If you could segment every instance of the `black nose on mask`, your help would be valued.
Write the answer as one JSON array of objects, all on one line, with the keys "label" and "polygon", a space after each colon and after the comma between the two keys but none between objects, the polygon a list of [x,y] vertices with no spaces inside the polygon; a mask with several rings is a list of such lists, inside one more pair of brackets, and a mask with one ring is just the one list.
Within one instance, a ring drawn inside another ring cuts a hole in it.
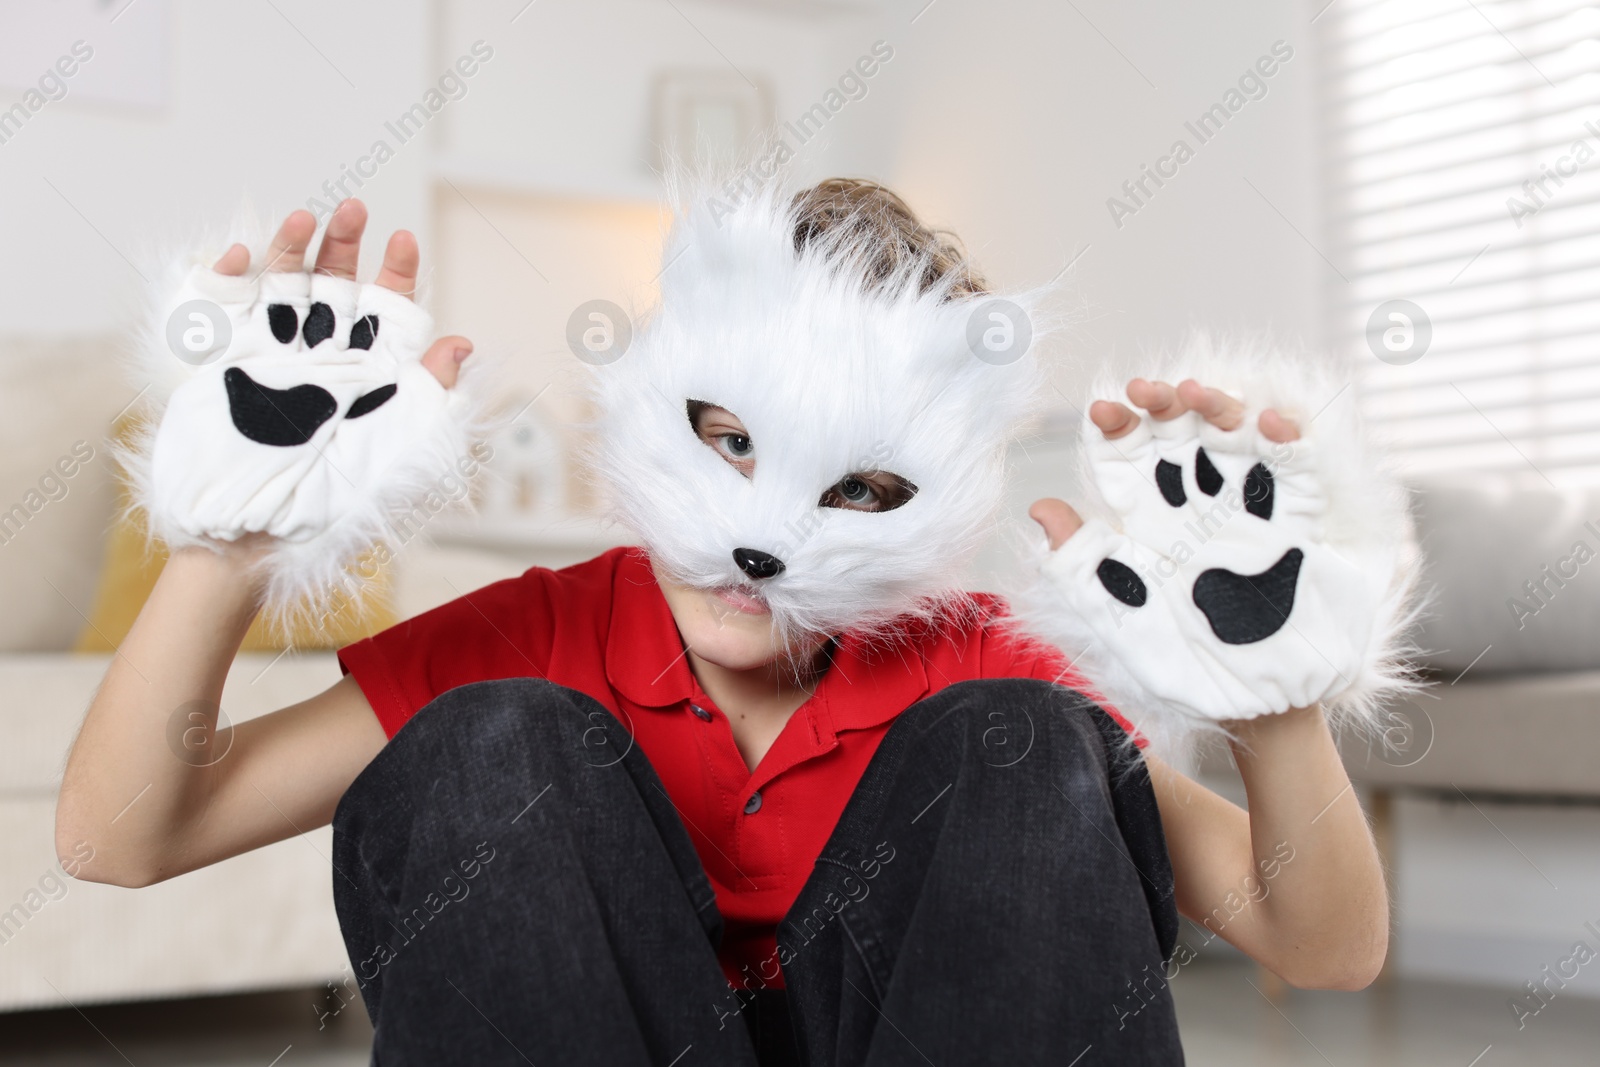
[{"label": "black nose on mask", "polygon": [[765,551],[741,547],[734,549],[732,553],[734,561],[743,572],[752,579],[760,580],[772,578],[780,574],[785,568],[783,561]]}]

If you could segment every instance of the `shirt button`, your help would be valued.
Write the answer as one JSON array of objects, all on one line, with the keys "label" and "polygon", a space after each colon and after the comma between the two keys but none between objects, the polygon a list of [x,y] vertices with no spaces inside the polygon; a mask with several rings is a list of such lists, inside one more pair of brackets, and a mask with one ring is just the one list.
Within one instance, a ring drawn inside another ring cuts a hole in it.
[{"label": "shirt button", "polygon": [[690,709],[695,716],[705,722],[711,722],[713,717],[710,711],[695,704],[690,704]]},{"label": "shirt button", "polygon": [[745,814],[752,815],[758,812],[762,805],[762,797],[760,792],[756,791],[749,798],[744,808]]}]

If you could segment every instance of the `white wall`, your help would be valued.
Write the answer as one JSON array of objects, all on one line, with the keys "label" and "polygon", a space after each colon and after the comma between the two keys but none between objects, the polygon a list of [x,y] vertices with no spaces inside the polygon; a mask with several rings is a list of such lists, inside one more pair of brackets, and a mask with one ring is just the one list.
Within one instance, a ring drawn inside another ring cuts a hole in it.
[{"label": "white wall", "polygon": [[[791,118],[819,100],[849,64],[883,38],[896,54],[796,162],[798,174],[867,173],[902,187],[919,209],[962,233],[1000,282],[1047,280],[1087,244],[1068,280],[1088,314],[1075,346],[1086,353],[1169,340],[1190,322],[1315,333],[1314,288],[1322,261],[1244,181],[1246,177],[1299,228],[1316,241],[1307,87],[1313,64],[1300,11],[1266,3],[1231,4],[1226,12],[1085,2],[1076,6],[1159,88],[1153,88],[1070,6],[1010,0],[979,5],[938,2],[920,14],[921,0],[822,14],[782,7],[769,14],[730,4],[621,0],[584,4],[536,4],[511,23],[514,6],[473,0],[443,5],[437,17],[419,0],[362,9],[292,0],[270,5],[212,5],[171,0],[168,104],[154,112],[67,99],[52,103],[0,152],[0,191],[12,209],[0,214],[0,320],[9,332],[91,333],[113,327],[142,285],[123,257],[194,222],[225,218],[243,194],[278,215],[303,202],[360,155],[476,39],[497,51],[429,133],[449,155],[492,156],[541,174],[636,190],[648,188],[648,81],[660,67],[737,67],[771,86],[778,118]],[[1120,230],[1113,225],[1104,201],[1185,133],[1181,125],[1219,97],[1278,38],[1296,47],[1296,58]],[[429,238],[428,147],[412,141],[362,189],[380,230],[404,224]],[[142,20],[161,17],[163,0],[144,0],[92,36],[99,56],[110,57]],[[71,43],[42,40],[35,45],[46,59]]]},{"label": "white wall", "polygon": [[[782,122],[811,106],[872,42],[866,8],[810,10],[794,5],[643,0],[595,0],[586,4],[540,2],[515,15],[521,4],[486,0],[453,0],[442,7],[443,38],[486,41],[498,51],[479,79],[476,97],[451,113],[445,154],[495,161],[554,187],[587,187],[600,192],[650,196],[659,191],[651,172],[650,96],[653,79],[664,71],[703,70],[747,78],[770,93],[775,117]],[[857,170],[869,165],[859,144],[843,132],[868,105],[879,85],[869,84],[868,98],[850,103],[830,127],[822,169]],[[897,61],[890,61],[875,84],[899,73]]]},{"label": "white wall", "polygon": [[[1317,339],[1317,287],[1328,268],[1296,229],[1320,246],[1310,92],[1315,65],[1305,10],[1258,0],[1217,9],[1173,4],[1117,5],[1101,0],[1074,5],[1008,0],[980,4],[899,0],[820,11],[802,6],[615,0],[581,5],[537,4],[509,25],[504,4],[467,0],[446,5],[445,37],[489,40],[498,50],[469,99],[451,111],[442,148],[447,158],[499,160],[505,170],[559,189],[590,185],[615,196],[650,195],[648,105],[650,80],[661,68],[737,69],[771,88],[780,123],[818,102],[855,60],[883,40],[894,54],[866,84],[866,95],[845,105],[793,164],[797,176],[848,174],[880,178],[906,194],[916,209],[962,235],[994,279],[1006,285],[1045,282],[1087,246],[1066,281],[1069,300],[1085,313],[1070,349],[1082,355],[1170,342],[1190,325],[1267,329]],[[1295,52],[1211,141],[1202,144],[1182,126],[1216,102],[1280,39]],[[1105,202],[1182,137],[1197,151],[1134,216],[1115,226]]]},{"label": "white wall", "polygon": [[[996,280],[1010,285],[1047,281],[1087,247],[1064,281],[1086,317],[1068,349],[1082,359],[1170,343],[1188,327],[1265,328],[1314,340],[1317,334],[1316,284],[1326,265],[1276,211],[1319,244],[1310,92],[1315,65],[1305,7],[1254,0],[1221,5],[1003,0],[981,4],[937,3],[909,22],[926,0],[892,4],[879,32],[895,41],[904,65],[884,87],[893,104],[867,115],[894,150],[888,176],[923,211],[960,232]],[[1266,83],[1265,97],[1248,102],[1204,145],[1182,126],[1214,103],[1279,39],[1295,52]],[[1105,202],[1180,139],[1187,141],[1196,154],[1119,229]]]},{"label": "white wall", "polygon": [[[283,0],[268,4],[212,4],[191,0],[141,0],[112,22],[121,5],[106,5],[84,35],[102,63],[144,40],[145,20],[165,20],[169,69],[166,104],[158,109],[123,107],[68,96],[45,106],[0,151],[0,293],[0,327],[8,334],[86,334],[120,327],[144,285],[123,257],[139,261],[140,249],[194,226],[226,221],[245,195],[277,217],[301,205],[381,136],[383,120],[413,103],[426,88],[429,52],[425,0],[397,0],[375,7]],[[362,192],[380,227],[427,230],[427,156],[416,143],[401,149]],[[42,70],[73,43],[41,36],[25,5],[13,4],[2,32],[27,37]],[[20,98],[20,90],[0,87],[0,108]],[[381,247],[381,236],[368,242],[369,256]]]}]

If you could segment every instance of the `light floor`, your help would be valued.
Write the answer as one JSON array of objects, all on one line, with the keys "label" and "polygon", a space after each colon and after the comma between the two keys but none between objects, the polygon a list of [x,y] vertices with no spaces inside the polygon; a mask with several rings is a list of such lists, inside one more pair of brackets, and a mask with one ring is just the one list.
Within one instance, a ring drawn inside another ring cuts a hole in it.
[{"label": "light floor", "polygon": [[[1284,991],[1276,1002],[1269,1000],[1253,966],[1235,964],[1193,964],[1173,983],[1190,1067],[1524,1067],[1600,1063],[1600,1001],[1560,997],[1519,1029],[1507,1003],[1510,991],[1410,980],[1356,994]],[[0,1016],[0,1067],[308,1067],[365,1067],[370,1029],[357,1004],[319,1030],[318,1014],[326,1008],[315,990],[284,993],[86,1008],[83,1015],[71,1010]]]},{"label": "light floor", "polygon": [[1600,1000],[1559,996],[1520,1029],[1508,1003],[1510,990],[1406,979],[1358,993],[1312,992],[1285,989],[1275,1002],[1270,1000],[1253,964],[1217,965],[1191,975],[1185,971],[1173,984],[1188,1063],[1193,1067],[1532,1067],[1600,1064]]}]

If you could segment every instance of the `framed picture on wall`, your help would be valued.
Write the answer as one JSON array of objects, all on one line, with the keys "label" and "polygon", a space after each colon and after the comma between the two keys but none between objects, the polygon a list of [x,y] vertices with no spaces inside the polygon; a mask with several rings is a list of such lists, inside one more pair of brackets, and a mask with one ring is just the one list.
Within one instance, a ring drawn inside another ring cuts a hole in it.
[{"label": "framed picture on wall", "polygon": [[655,77],[652,88],[652,159],[659,169],[669,158],[715,161],[739,158],[771,124],[773,112],[771,94],[759,80],[752,81],[732,70],[665,70]]}]

